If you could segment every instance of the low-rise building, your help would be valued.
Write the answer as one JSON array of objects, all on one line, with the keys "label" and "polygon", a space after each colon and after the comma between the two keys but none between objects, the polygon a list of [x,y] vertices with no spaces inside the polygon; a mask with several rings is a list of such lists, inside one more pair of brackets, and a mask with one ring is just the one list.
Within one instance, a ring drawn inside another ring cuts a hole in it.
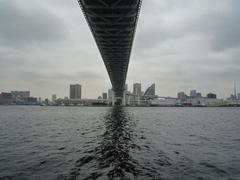
[{"label": "low-rise building", "polygon": [[3,105],[9,105],[13,103],[13,101],[12,94],[7,92],[2,92],[0,98],[0,104]]},{"label": "low-rise building", "polygon": [[216,99],[217,97],[217,95],[213,93],[208,93],[207,96],[207,98],[212,99]]},{"label": "low-rise building", "polygon": [[171,98],[166,98],[164,99],[156,99],[150,100],[150,105],[153,106],[176,106],[177,104],[177,99]]}]

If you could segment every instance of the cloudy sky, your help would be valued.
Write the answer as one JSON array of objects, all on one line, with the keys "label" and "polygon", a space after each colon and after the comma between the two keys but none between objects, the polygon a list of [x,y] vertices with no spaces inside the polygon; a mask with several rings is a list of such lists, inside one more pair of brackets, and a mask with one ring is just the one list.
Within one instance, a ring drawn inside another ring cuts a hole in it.
[{"label": "cloudy sky", "polygon": [[[192,89],[196,89],[205,95],[208,91],[215,92],[221,97],[227,97],[233,90],[234,81],[240,86],[240,0],[143,0],[140,16],[128,72],[127,82],[130,90],[132,90],[132,83],[141,81],[143,89],[155,82],[157,90],[157,94],[165,96],[176,96],[177,91],[184,91],[188,92]],[[68,96],[69,84],[74,83],[82,84],[83,98],[95,98],[111,86],[106,70],[95,43],[78,4],[76,0],[0,0],[0,91],[23,90],[31,90],[32,96],[50,97],[54,92],[60,97]]]}]

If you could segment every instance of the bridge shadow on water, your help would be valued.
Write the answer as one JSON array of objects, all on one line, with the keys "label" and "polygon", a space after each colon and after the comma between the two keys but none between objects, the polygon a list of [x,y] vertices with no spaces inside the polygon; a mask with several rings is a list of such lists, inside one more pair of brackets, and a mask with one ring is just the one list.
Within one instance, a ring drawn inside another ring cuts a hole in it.
[{"label": "bridge shadow on water", "polygon": [[74,168],[70,175],[67,179],[131,179],[136,177],[139,172],[136,168],[138,166],[138,162],[132,157],[131,153],[131,149],[136,149],[140,148],[134,142],[134,138],[135,134],[134,132],[135,122],[133,121],[132,114],[125,111],[124,107],[116,106],[111,108],[109,112],[105,115],[103,117],[104,124],[105,128],[105,132],[99,137],[93,150],[88,151],[88,155],[81,157],[76,163],[76,168]]}]

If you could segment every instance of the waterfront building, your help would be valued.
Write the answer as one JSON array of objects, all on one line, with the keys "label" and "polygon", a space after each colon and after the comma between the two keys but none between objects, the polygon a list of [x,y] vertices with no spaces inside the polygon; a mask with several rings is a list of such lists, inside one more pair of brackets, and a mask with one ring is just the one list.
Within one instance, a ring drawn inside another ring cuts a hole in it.
[{"label": "waterfront building", "polygon": [[194,106],[205,106],[206,105],[205,100],[205,98],[201,98],[203,97],[199,98],[188,98],[186,102],[187,105]]},{"label": "waterfront building", "polygon": [[102,98],[106,100],[108,97],[107,98],[107,93],[102,93]]},{"label": "waterfront building", "polygon": [[54,94],[52,96],[52,102],[56,102],[57,98],[57,96],[58,95]]},{"label": "waterfront building", "polygon": [[141,96],[141,91],[142,93],[141,88],[141,83],[134,83],[133,86],[133,93],[134,95],[138,95]]},{"label": "waterfront building", "polygon": [[154,83],[149,87],[148,87],[144,94],[144,96],[155,96],[155,83]]},{"label": "waterfront building", "polygon": [[21,99],[27,98],[30,97],[30,91],[11,91],[12,97],[12,98],[16,100]]},{"label": "waterfront building", "polygon": [[240,100],[232,99],[227,99],[226,101],[226,105],[229,106],[240,106]]},{"label": "waterfront building", "polygon": [[236,101],[237,97],[237,92],[236,87],[236,83],[234,83],[234,98]]},{"label": "waterfront building", "polygon": [[213,93],[208,93],[207,96],[207,98],[212,99],[216,99],[217,97],[217,95]]},{"label": "waterfront building", "polygon": [[2,105],[7,104],[12,104],[13,102],[12,94],[7,92],[2,92],[0,96],[0,104],[4,104]]},{"label": "waterfront building", "polygon": [[230,97],[230,98],[227,99],[234,100],[236,99],[235,95],[231,94]]},{"label": "waterfront building", "polygon": [[224,104],[224,100],[223,99],[211,98],[205,98],[205,105],[208,106],[214,106],[212,107],[219,106],[223,106]]},{"label": "waterfront building", "polygon": [[79,84],[74,84],[70,85],[70,99],[81,99],[81,85]]},{"label": "waterfront building", "polygon": [[26,97],[28,98],[24,98],[24,100],[25,104],[30,105],[36,105],[37,103],[37,98],[35,97]]},{"label": "waterfront building", "polygon": [[186,100],[187,99],[187,95],[183,92],[179,92],[178,94],[177,92],[177,98],[181,100],[182,101]]},{"label": "waterfront building", "polygon": [[202,96],[203,95],[199,92],[196,93],[196,98],[201,98]]},{"label": "waterfront building", "polygon": [[113,93],[112,89],[109,89],[108,92],[108,100],[111,101],[113,97]]},{"label": "waterfront building", "polygon": [[195,90],[191,90],[190,92],[190,96],[191,98],[195,98],[197,95],[197,91]]},{"label": "waterfront building", "polygon": [[45,105],[49,105],[50,103],[49,104],[49,99],[47,98],[46,97],[44,101]]},{"label": "waterfront building", "polygon": [[156,99],[150,100],[150,105],[153,106],[176,106],[177,104],[177,99],[171,98],[165,98],[163,99]]}]

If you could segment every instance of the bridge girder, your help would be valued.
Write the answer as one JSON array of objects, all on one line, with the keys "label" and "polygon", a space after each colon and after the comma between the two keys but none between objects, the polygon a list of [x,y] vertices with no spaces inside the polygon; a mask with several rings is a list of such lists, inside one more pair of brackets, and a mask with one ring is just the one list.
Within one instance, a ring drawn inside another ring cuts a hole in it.
[{"label": "bridge girder", "polygon": [[141,5],[141,0],[78,0],[79,4],[83,11],[86,19],[96,42],[109,75],[112,85],[116,97],[123,97],[123,93],[125,86],[129,61],[136,28],[139,13]]}]

